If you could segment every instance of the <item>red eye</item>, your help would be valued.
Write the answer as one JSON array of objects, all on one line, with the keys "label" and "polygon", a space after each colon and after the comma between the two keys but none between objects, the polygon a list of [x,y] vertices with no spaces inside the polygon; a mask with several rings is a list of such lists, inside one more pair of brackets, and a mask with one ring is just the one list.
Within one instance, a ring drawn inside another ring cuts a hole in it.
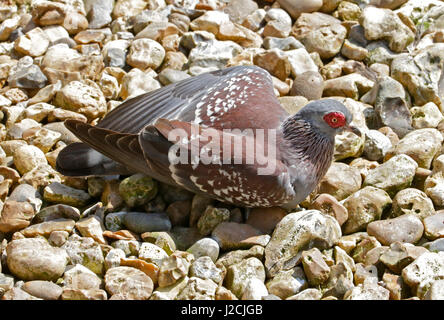
[{"label": "red eye", "polygon": [[335,128],[343,127],[346,123],[346,120],[344,115],[340,112],[333,112],[326,114],[323,118],[324,120],[330,127]]}]

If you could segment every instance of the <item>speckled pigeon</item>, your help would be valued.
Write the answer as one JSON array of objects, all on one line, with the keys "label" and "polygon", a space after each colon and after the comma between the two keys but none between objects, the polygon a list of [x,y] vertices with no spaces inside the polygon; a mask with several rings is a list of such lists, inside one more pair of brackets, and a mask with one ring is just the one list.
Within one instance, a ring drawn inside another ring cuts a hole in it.
[{"label": "speckled pigeon", "polygon": [[[109,113],[95,126],[75,120],[67,120],[64,125],[83,142],[71,144],[62,150],[57,159],[57,170],[66,176],[78,176],[144,173],[164,183],[184,188],[194,193],[203,194],[223,202],[246,207],[264,207],[277,206],[292,207],[304,200],[317,185],[332,163],[335,135],[345,129],[359,134],[359,130],[351,126],[352,114],[344,105],[334,99],[328,99],[311,102],[294,115],[289,115],[281,106],[274,93],[272,79],[268,72],[256,66],[237,66],[195,76],[127,100]],[[193,161],[193,152],[189,152],[188,161],[174,161],[169,158],[171,147],[178,144],[180,150],[175,152],[176,157],[184,150],[198,149],[194,156],[202,154],[208,146],[197,142],[201,136],[214,137],[210,141],[219,143],[220,151],[211,148],[211,162]],[[258,174],[258,170],[267,167],[274,170],[267,174]],[[171,133],[179,130],[183,136],[171,138]],[[247,152],[250,146],[255,146],[254,152]],[[242,144],[241,152],[234,150]],[[258,158],[256,154],[262,155],[261,162]]]}]

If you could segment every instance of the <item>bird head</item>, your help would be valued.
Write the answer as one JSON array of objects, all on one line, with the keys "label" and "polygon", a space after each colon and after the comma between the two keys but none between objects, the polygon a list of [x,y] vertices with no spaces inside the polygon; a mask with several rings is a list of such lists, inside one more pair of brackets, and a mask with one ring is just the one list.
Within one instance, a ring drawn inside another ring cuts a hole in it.
[{"label": "bird head", "polygon": [[302,108],[294,117],[307,121],[319,132],[330,138],[334,138],[335,135],[345,131],[349,131],[354,133],[359,136],[363,136],[359,129],[351,125],[353,118],[352,113],[339,101],[332,99],[325,99],[311,102]]}]

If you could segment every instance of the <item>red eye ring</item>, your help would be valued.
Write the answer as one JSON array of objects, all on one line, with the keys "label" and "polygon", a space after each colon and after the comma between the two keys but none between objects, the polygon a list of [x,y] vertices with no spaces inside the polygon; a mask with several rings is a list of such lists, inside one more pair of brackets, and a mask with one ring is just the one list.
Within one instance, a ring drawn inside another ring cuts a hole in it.
[{"label": "red eye ring", "polygon": [[324,120],[330,127],[335,128],[343,127],[346,123],[346,119],[344,115],[340,112],[333,112],[326,114],[323,118]]}]

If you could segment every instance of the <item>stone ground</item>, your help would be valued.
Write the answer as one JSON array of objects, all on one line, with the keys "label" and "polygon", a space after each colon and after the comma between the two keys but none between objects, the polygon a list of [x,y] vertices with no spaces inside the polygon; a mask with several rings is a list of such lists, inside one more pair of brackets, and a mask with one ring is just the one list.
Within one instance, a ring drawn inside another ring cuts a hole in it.
[{"label": "stone ground", "polygon": [[[444,299],[444,118],[443,114],[444,2],[436,0],[268,0],[61,0],[55,1],[5,0],[0,3],[0,212],[0,296],[3,300],[146,299],[275,299],[349,299]],[[62,125],[65,119],[77,119],[94,124],[125,99],[198,74],[230,66],[253,64],[266,69],[273,77],[276,95],[289,113],[295,113],[310,100],[331,97],[344,103],[354,115],[354,123],[366,134],[361,138],[349,132],[336,137],[335,161],[317,189],[295,210],[288,212],[280,208],[254,209],[236,208],[156,182],[147,176],[68,178],[53,169],[58,152],[77,139]]]}]

